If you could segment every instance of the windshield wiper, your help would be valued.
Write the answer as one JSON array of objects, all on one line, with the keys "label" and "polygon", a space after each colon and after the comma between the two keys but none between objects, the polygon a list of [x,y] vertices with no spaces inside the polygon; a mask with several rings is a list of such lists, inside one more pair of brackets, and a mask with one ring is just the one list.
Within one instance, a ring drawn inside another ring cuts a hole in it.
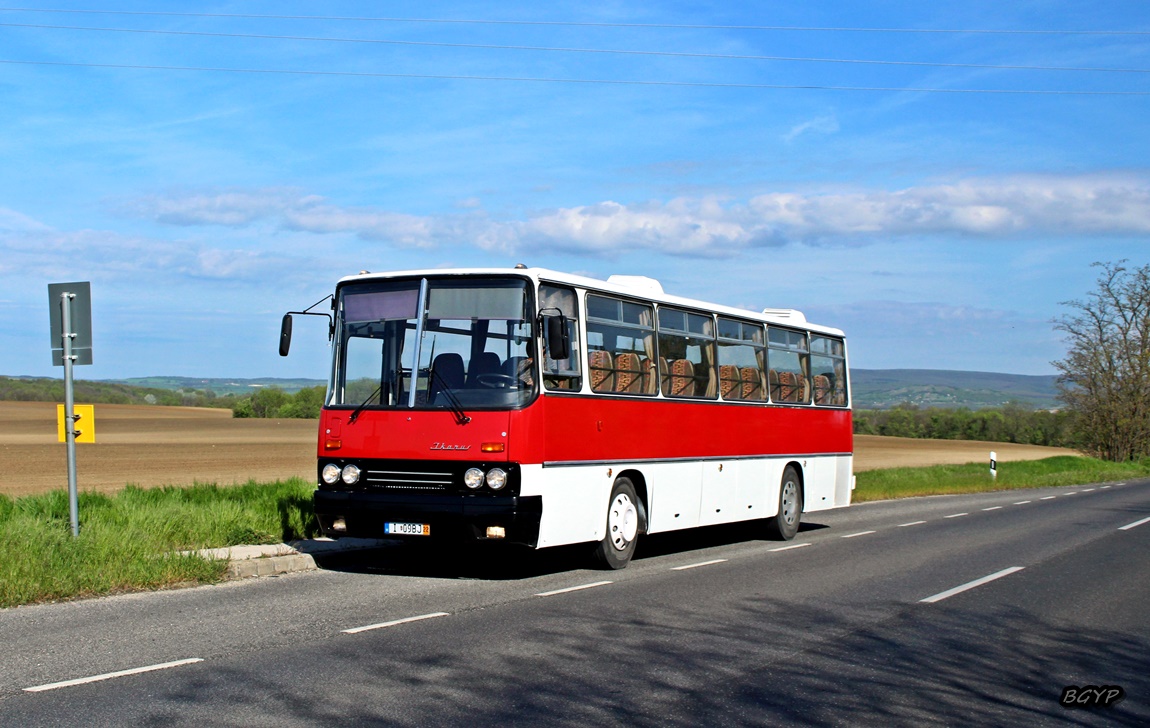
[{"label": "windshield wiper", "polygon": [[360,415],[365,409],[368,404],[382,391],[382,383],[362,402],[352,412],[348,419],[348,424],[354,424]]},{"label": "windshield wiper", "polygon": [[454,416],[457,424],[462,425],[469,423],[471,419],[463,410],[461,404],[444,378],[436,372],[433,367],[429,367],[427,371],[429,378],[433,379],[439,382],[442,388],[439,391],[447,400],[450,410]]},{"label": "windshield wiper", "polygon": [[[439,392],[447,401],[448,407],[454,416],[457,424],[463,425],[468,423],[472,420],[463,410],[460,402],[442,376],[435,372],[433,368],[429,368],[427,372],[429,377],[439,382],[442,388]],[[354,424],[370,402],[382,391],[382,383],[362,402],[353,410],[347,421],[349,425]]]}]

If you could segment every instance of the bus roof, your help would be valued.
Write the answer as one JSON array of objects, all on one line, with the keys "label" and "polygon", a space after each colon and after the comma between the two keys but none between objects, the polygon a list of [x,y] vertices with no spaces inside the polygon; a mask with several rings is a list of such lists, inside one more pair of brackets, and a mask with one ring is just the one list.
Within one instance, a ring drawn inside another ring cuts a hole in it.
[{"label": "bus roof", "polygon": [[341,278],[337,284],[337,289],[348,283],[406,277],[439,277],[489,275],[526,277],[538,285],[539,281],[564,284],[597,292],[612,293],[633,298],[650,300],[656,303],[710,311],[723,315],[750,319],[838,336],[844,335],[841,330],[808,322],[802,312],[792,309],[766,308],[759,312],[683,297],[666,294],[658,280],[643,276],[612,275],[607,281],[538,267],[521,267],[517,268],[453,268],[376,272],[362,271],[358,274]]}]

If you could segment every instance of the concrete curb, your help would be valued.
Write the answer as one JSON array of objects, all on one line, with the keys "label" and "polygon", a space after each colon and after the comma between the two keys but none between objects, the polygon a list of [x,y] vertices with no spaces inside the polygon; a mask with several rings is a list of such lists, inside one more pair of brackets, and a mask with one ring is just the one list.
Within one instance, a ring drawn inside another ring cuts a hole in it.
[{"label": "concrete curb", "polygon": [[295,555],[272,556],[261,558],[246,558],[230,560],[224,576],[227,580],[264,576],[269,576],[294,572],[313,570],[317,567],[313,557],[308,554],[293,554]]},{"label": "concrete curb", "polygon": [[277,544],[252,546],[237,546],[215,549],[206,549],[196,552],[202,557],[216,559],[227,559],[229,563],[225,575],[225,579],[239,579],[313,570],[319,568],[314,557],[350,551],[378,548],[389,542],[381,540],[345,538],[337,541],[326,539],[309,539]]}]

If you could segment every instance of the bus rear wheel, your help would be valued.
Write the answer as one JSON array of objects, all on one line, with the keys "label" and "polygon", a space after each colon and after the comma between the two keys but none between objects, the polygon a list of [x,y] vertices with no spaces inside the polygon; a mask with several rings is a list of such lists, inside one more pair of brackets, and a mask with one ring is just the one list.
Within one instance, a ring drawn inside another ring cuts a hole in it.
[{"label": "bus rear wheel", "polygon": [[776,515],[768,519],[768,533],[773,539],[786,541],[793,539],[799,530],[802,506],[802,484],[795,466],[789,465],[784,470],[780,486],[778,508]]},{"label": "bus rear wheel", "polygon": [[628,478],[622,476],[616,480],[612,490],[608,506],[605,537],[597,545],[595,551],[596,560],[605,567],[616,570],[625,568],[631,560],[635,550],[640,521],[639,504],[634,486]]}]

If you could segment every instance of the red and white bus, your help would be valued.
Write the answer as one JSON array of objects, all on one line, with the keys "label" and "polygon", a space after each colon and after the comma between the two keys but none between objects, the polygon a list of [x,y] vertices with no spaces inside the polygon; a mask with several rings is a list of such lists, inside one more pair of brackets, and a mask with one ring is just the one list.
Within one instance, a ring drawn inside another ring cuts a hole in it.
[{"label": "red and white bus", "polygon": [[[759,313],[667,295],[656,280],[616,275],[605,281],[534,268],[434,270],[355,275],[340,280],[331,299],[332,371],[319,429],[315,511],[323,532],[330,537],[458,537],[516,543],[535,548],[590,542],[604,565],[621,569],[629,562],[640,534],[759,519],[780,539],[795,537],[802,513],[849,505],[853,488],[851,415],[845,338],[840,330],[808,323],[798,311],[769,309]],[[281,338],[282,355],[290,344],[291,316],[287,314]]]}]

